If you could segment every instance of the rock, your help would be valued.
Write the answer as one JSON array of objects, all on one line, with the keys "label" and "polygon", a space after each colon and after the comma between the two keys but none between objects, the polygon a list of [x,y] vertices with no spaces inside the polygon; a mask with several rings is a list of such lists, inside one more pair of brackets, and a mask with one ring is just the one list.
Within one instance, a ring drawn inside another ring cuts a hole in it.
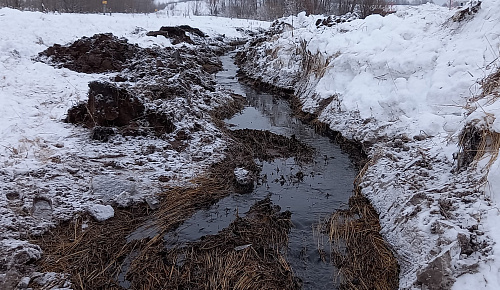
[{"label": "rock", "polygon": [[445,253],[437,257],[430,262],[427,267],[417,272],[417,283],[421,285],[420,289],[436,290],[440,290],[451,289],[451,287],[455,281],[455,279],[452,274],[451,267],[451,258],[450,251],[446,251]]},{"label": "rock", "polygon": [[100,222],[104,221],[114,216],[114,208],[109,205],[102,205],[97,204],[90,206],[87,211],[95,220]]},{"label": "rock", "polygon": [[237,182],[240,186],[241,185],[245,186],[250,184],[253,183],[253,179],[250,172],[247,170],[243,168],[235,168],[234,170],[234,174]]}]

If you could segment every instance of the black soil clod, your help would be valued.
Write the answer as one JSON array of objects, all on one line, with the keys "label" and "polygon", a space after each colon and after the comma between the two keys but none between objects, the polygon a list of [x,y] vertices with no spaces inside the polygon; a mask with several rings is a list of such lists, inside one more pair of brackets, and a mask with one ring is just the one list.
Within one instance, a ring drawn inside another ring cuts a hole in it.
[{"label": "black soil clod", "polygon": [[183,25],[179,26],[165,26],[161,27],[159,31],[151,31],[146,34],[148,36],[152,36],[157,37],[155,36],[161,35],[172,40],[172,44],[178,44],[184,42],[191,44],[194,44],[194,41],[185,33],[188,33],[194,36],[201,37],[203,38],[207,36],[200,30],[196,28],[193,28],[187,25]]},{"label": "black soil clod", "polygon": [[84,37],[74,42],[68,46],[62,46],[58,44],[48,48],[44,52],[39,53],[39,57],[49,57],[52,62],[58,63],[58,65],[78,72],[87,73],[98,73],[118,71],[122,70],[125,64],[128,60],[132,59],[139,49],[137,45],[129,44],[126,39],[114,36],[110,33],[104,34],[96,34],[91,37]]}]

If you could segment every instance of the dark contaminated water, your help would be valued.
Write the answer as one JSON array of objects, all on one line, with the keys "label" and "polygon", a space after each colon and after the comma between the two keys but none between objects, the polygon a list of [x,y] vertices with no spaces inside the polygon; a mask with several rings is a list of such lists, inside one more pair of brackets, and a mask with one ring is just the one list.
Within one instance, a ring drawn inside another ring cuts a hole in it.
[{"label": "dark contaminated water", "polygon": [[327,237],[315,230],[315,226],[337,209],[345,205],[352,192],[354,179],[357,172],[346,154],[327,137],[317,134],[314,129],[295,118],[287,101],[280,99],[269,94],[258,92],[247,86],[238,82],[236,75],[237,68],[230,56],[221,57],[225,70],[218,73],[217,78],[219,84],[245,97],[249,104],[241,113],[226,121],[229,127],[235,129],[250,129],[267,130],[277,134],[295,138],[315,148],[314,162],[307,164],[299,164],[293,158],[276,160],[272,162],[258,162],[262,167],[261,176],[253,192],[248,194],[235,194],[221,200],[209,209],[199,211],[176,230],[165,237],[167,244],[175,247],[190,241],[195,241],[205,235],[215,234],[233,221],[236,215],[243,216],[255,202],[269,196],[273,202],[285,210],[291,210],[293,227],[290,234],[287,257],[296,275],[303,280],[304,289],[336,289],[334,269],[329,258],[329,245]]}]

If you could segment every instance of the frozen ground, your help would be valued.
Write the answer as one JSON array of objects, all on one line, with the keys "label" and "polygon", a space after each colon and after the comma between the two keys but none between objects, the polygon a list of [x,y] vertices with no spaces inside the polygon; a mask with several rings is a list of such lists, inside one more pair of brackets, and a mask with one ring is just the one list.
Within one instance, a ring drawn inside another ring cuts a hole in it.
[{"label": "frozen ground", "polygon": [[128,137],[115,136],[107,143],[91,140],[89,129],[61,122],[70,107],[86,99],[89,81],[108,79],[116,74],[87,74],[56,68],[34,60],[38,53],[55,44],[68,44],[84,36],[89,37],[97,33],[112,33],[142,47],[162,47],[173,46],[165,37],[147,37],[145,32],[158,30],[162,26],[185,24],[198,28],[211,36],[243,37],[235,28],[253,29],[259,27],[267,28],[270,24],[256,21],[222,19],[211,17],[168,17],[163,13],[144,15],[131,15],[117,14],[109,15],[49,14],[19,11],[5,8],[0,10],[0,25],[3,31],[0,36],[0,241],[1,286],[4,279],[11,280],[19,279],[19,272],[29,271],[29,265],[41,255],[40,248],[27,242],[30,235],[42,233],[59,222],[70,219],[77,213],[87,212],[98,220],[104,220],[113,216],[113,208],[108,205],[123,206],[138,201],[146,201],[154,207],[156,194],[164,187],[182,183],[199,174],[211,164],[221,158],[225,143],[215,126],[210,121],[207,112],[231,99],[225,94],[217,91],[213,93],[213,102],[208,106],[201,100],[192,99],[191,112],[184,114],[180,109],[186,106],[179,101],[169,109],[180,116],[176,120],[177,129],[192,128],[195,120],[204,127],[200,134],[194,134],[184,150],[173,150],[170,138]]},{"label": "frozen ground", "polygon": [[[430,4],[412,7],[399,7],[395,13],[384,17],[377,15],[331,25],[318,25],[324,17],[299,15],[285,19],[286,24],[275,23],[274,32],[249,44],[242,55],[244,72],[252,78],[284,88],[293,88],[301,101],[304,111],[316,114],[320,120],[345,136],[365,144],[371,160],[360,180],[362,191],[371,201],[380,214],[383,235],[391,244],[401,264],[400,289],[500,289],[500,232],[496,226],[500,221],[498,205],[500,198],[500,162],[496,158],[499,148],[495,143],[500,133],[498,91],[498,76],[494,77],[493,88],[486,90],[484,79],[497,72],[500,66],[500,0],[484,0],[479,11],[453,17],[457,11]],[[476,151],[480,152],[471,164]]]}]

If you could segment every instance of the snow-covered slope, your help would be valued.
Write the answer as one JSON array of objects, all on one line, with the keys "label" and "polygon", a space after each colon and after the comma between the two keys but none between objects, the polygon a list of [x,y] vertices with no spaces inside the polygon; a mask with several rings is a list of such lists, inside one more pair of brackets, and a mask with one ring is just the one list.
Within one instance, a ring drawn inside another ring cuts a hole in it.
[{"label": "snow-covered slope", "polygon": [[[401,265],[400,288],[463,289],[500,289],[500,248],[495,243],[500,240],[499,231],[493,226],[500,221],[498,207],[500,192],[498,185],[500,179],[499,160],[491,165],[498,152],[497,135],[500,131],[497,118],[500,114],[495,89],[484,97],[481,85],[483,79],[496,72],[500,66],[500,0],[485,0],[478,12],[453,21],[456,11],[430,4],[420,6],[398,8],[398,12],[383,17],[378,15],[330,26],[317,26],[318,16],[306,17],[304,13],[285,19],[286,25],[275,25],[283,30],[248,45],[243,56],[243,71],[250,77],[284,88],[293,88],[301,101],[303,110],[317,115],[318,119],[343,135],[368,145],[371,161],[360,181],[363,193],[370,199],[380,215],[383,234],[393,247]],[[475,155],[477,149],[480,153],[472,164],[466,155]],[[457,144],[468,145],[463,149]]]}]

